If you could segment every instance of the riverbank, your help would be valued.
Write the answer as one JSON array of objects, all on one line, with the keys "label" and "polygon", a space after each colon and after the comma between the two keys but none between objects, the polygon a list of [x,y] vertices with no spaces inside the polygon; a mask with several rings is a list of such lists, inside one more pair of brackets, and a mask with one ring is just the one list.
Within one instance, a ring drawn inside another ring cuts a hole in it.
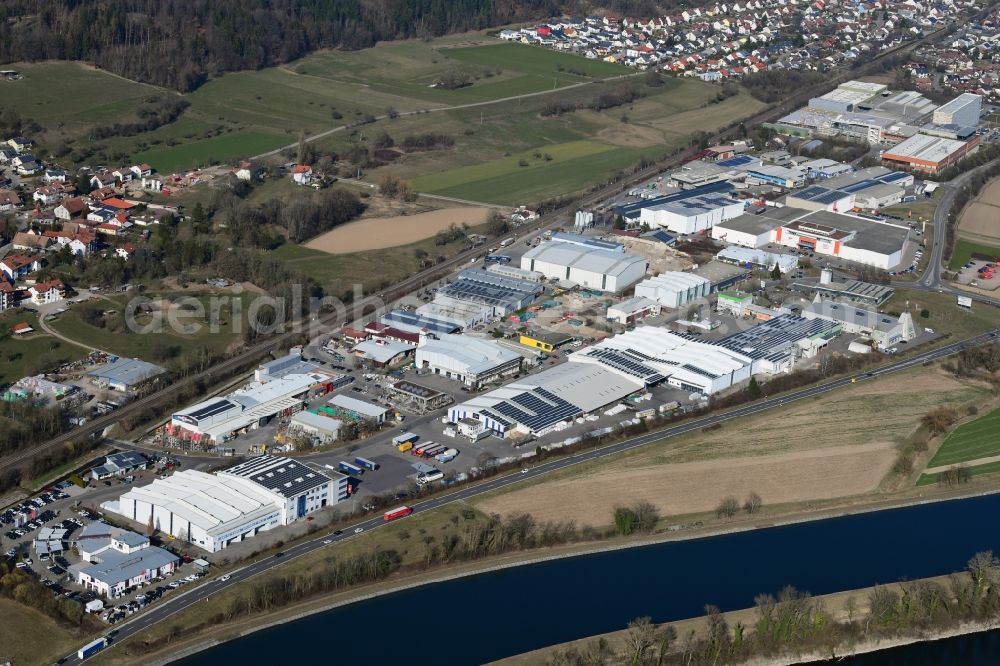
[{"label": "riverbank", "polygon": [[[743,666],[787,666],[836,660],[913,644],[939,640],[978,633],[1000,628],[1000,617],[990,621],[963,622],[955,626],[935,630],[931,629],[897,636],[868,639],[837,646],[832,649],[795,651],[785,654],[756,657],[743,662]],[[617,631],[592,636],[490,662],[488,666],[535,666],[552,662],[556,657],[570,653],[584,653],[592,648],[600,641],[605,641],[613,653],[625,653],[628,649],[628,628]],[[870,611],[869,599],[877,587],[871,586],[862,588],[812,597],[824,606],[834,620],[841,623],[851,622]],[[700,639],[708,635],[709,621],[706,616],[665,623],[659,627],[672,626],[676,631],[679,642],[690,636]],[[746,608],[719,614],[729,626],[751,627],[760,617],[757,608]],[[923,583],[948,587],[954,577],[968,583],[971,577],[967,572],[905,582],[910,586]],[[883,586],[891,591],[898,591],[904,584],[896,583]],[[669,655],[680,655],[680,649],[672,649]]]},{"label": "riverbank", "polygon": [[[1000,490],[980,481],[958,491],[951,489],[926,489],[909,497],[887,499],[863,498],[840,502],[835,506],[814,507],[779,516],[776,512],[782,507],[772,507],[769,514],[689,528],[683,531],[668,531],[645,537],[573,543],[568,545],[528,551],[520,551],[488,559],[404,574],[371,586],[349,590],[287,606],[277,611],[242,619],[237,625],[223,624],[199,630],[189,638],[185,637],[184,624],[180,616],[162,619],[160,625],[182,627],[177,636],[149,651],[134,638],[102,655],[98,664],[166,663],[179,658],[264,629],[357,602],[433,583],[558,559],[630,549],[669,542],[689,541],[707,537],[754,531],[763,528],[811,522],[841,516],[849,516],[896,508],[995,494]],[[141,639],[149,636],[147,631],[137,635]],[[134,644],[135,654],[128,648]]]}]

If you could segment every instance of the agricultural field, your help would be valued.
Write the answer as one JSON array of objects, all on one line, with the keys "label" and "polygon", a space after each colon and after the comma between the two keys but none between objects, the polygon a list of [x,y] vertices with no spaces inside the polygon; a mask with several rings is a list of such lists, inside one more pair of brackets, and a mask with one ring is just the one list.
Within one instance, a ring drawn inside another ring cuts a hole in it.
[{"label": "agricultural field", "polygon": [[959,236],[967,240],[992,246],[1000,246],[1000,179],[995,179],[985,186],[977,197],[965,208],[959,221],[958,230]]},{"label": "agricultural field", "polygon": [[52,663],[85,642],[85,636],[77,635],[38,611],[20,604],[10,599],[0,598],[0,617],[4,618],[0,626],[0,658],[11,664],[43,664]]},{"label": "agricultural field", "polygon": [[1000,409],[996,409],[986,414],[959,426],[948,435],[935,455],[928,463],[928,468],[933,468],[972,462],[984,458],[1000,455]]},{"label": "agricultural field", "polygon": [[[24,312],[7,312],[0,316],[0,384],[11,383],[23,377],[49,371],[65,363],[80,359],[87,353],[81,348],[54,338],[41,330],[35,312]],[[27,323],[34,329],[33,333],[15,337],[8,333],[12,325],[23,322]]]},{"label": "agricultural field", "polygon": [[462,207],[458,208],[447,208],[409,215],[397,215],[390,217],[371,217],[350,222],[339,226],[305,243],[305,247],[333,254],[348,254],[405,245],[425,240],[453,225],[474,227],[486,222],[491,209],[483,207]]},{"label": "agricultural field", "polygon": [[[988,397],[988,390],[979,384],[959,380],[937,368],[920,368],[784,406],[780,414],[766,413],[738,422],[728,422],[720,428],[664,440],[626,454],[558,472],[542,481],[492,495],[474,503],[484,513],[530,512],[540,521],[559,517],[593,525],[609,524],[614,507],[645,499],[657,505],[664,515],[689,515],[713,510],[725,494],[742,498],[754,491],[769,505],[860,495],[877,490],[896,458],[896,447],[919,427],[921,417],[937,405],[963,406],[980,403]],[[596,486],[616,488],[613,493],[593,493]],[[873,433],[871,423],[877,419],[881,427]]]}]

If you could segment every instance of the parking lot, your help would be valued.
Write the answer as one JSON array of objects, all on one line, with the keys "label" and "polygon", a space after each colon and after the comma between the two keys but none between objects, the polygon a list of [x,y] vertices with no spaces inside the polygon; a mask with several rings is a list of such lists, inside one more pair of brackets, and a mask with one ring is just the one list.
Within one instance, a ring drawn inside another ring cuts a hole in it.
[{"label": "parking lot", "polygon": [[957,282],[988,291],[993,291],[1000,287],[1000,278],[996,277],[997,263],[979,260],[969,260],[958,272]]}]

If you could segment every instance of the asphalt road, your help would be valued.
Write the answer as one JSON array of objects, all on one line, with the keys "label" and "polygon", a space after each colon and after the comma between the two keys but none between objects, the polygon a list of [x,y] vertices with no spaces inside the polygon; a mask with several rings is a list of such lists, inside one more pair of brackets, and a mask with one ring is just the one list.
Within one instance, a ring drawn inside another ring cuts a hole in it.
[{"label": "asphalt road", "polygon": [[[709,426],[745,417],[851,385],[852,378],[844,377],[722,412],[690,420],[654,433],[650,433],[619,442],[543,462],[535,466],[494,478],[425,500],[412,503],[415,511],[425,511],[472,498],[562,469],[634,449],[660,440],[685,434]],[[312,537],[287,548],[280,557],[269,557],[230,572],[228,581],[222,581],[217,577],[187,589],[182,588],[153,603],[147,611],[117,625],[112,644],[132,636],[209,597],[287,562],[354,537],[357,531],[369,531],[386,525],[378,515],[346,527],[341,535],[327,534]],[[1000,336],[999,329],[987,333],[918,354],[856,376],[858,383],[897,372],[957,353],[966,348],[986,343]],[[62,662],[70,664],[81,662],[75,653]]]}]

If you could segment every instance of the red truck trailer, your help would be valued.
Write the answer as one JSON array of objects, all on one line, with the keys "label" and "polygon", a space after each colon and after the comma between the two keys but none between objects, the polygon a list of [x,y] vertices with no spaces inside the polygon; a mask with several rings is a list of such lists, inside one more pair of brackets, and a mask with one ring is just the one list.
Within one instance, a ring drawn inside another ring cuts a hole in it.
[{"label": "red truck trailer", "polygon": [[385,512],[383,517],[386,522],[390,521],[410,515],[413,512],[413,508],[408,506],[402,506]]}]

